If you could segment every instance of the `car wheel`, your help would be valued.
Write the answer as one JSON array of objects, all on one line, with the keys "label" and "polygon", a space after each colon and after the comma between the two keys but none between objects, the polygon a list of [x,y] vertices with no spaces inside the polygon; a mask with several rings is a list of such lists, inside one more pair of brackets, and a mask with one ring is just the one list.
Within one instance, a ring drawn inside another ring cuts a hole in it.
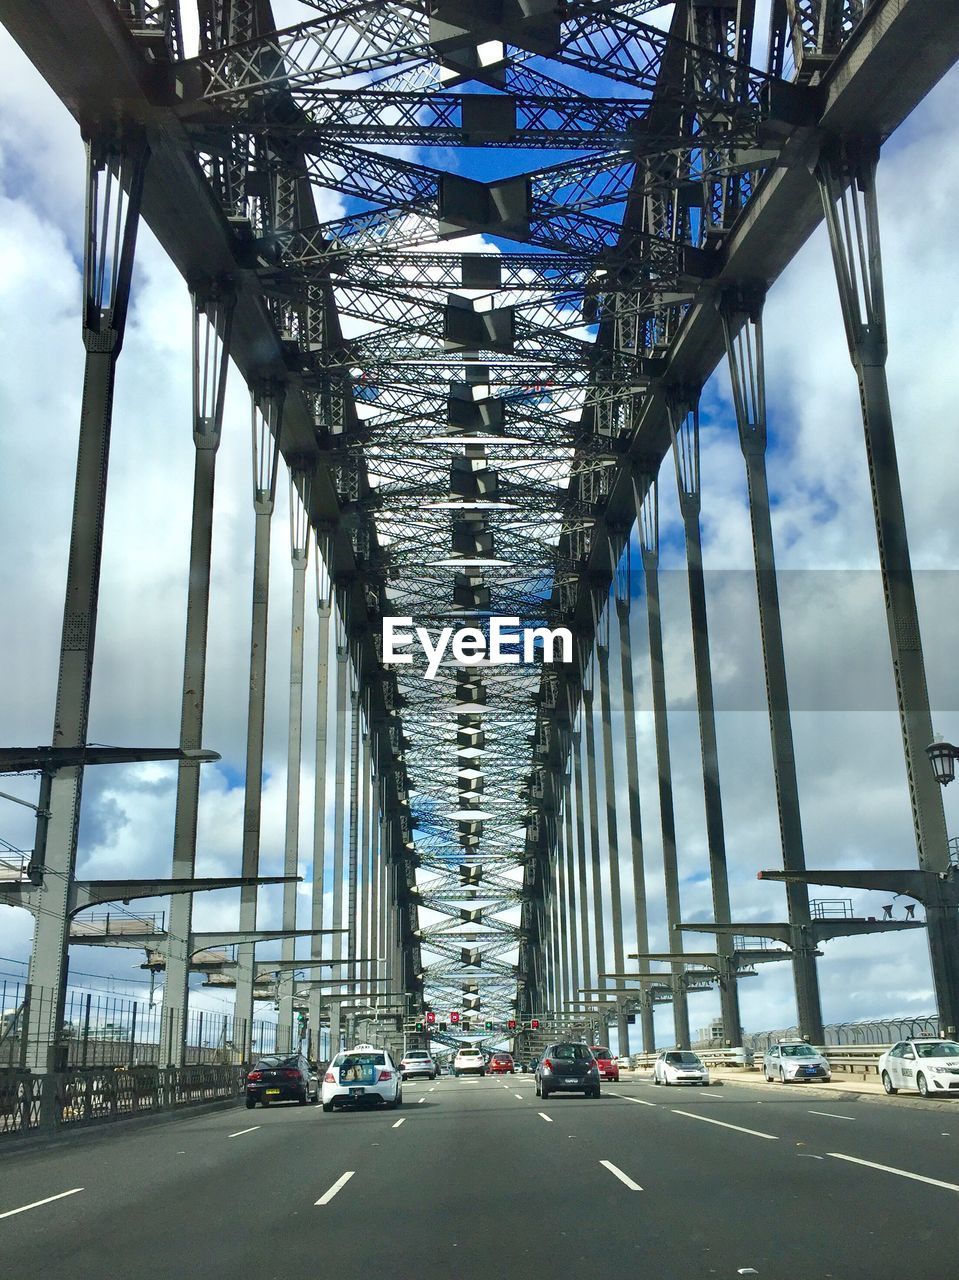
[{"label": "car wheel", "polygon": [[308,1101],[308,1093],[306,1089],[304,1089],[297,1099],[298,1105],[306,1105]]},{"label": "car wheel", "polygon": [[245,1104],[247,1109],[254,1109],[256,1105],[256,1100],[248,1097]]},{"label": "car wheel", "polygon": [[883,1071],[881,1078],[881,1080],[884,1090],[887,1095],[894,1095],[898,1092],[897,1088],[892,1085],[891,1079],[887,1071]]},{"label": "car wheel", "polygon": [[534,1092],[537,1097],[541,1096],[541,1091],[540,1084],[539,1080],[534,1078]]},{"label": "car wheel", "polygon": [[334,1105],[332,1101],[326,1101],[322,1103],[322,1108],[323,1112],[327,1113],[331,1113],[334,1109]]},{"label": "car wheel", "polygon": [[594,1099],[599,1099],[601,1096],[601,1090],[597,1088],[589,1091],[588,1090],[587,1097]]},{"label": "car wheel", "polygon": [[546,1085],[542,1084],[540,1090],[540,1097],[544,1100],[548,1099],[549,1095],[549,1091]]},{"label": "car wheel", "polygon": [[262,1107],[266,1108],[270,1106],[270,1101],[266,1099],[262,1099],[261,1102]]},{"label": "car wheel", "polygon": [[926,1076],[920,1072],[917,1076],[916,1082],[919,1093],[924,1098],[928,1098],[930,1095],[930,1091],[928,1082]]},{"label": "car wheel", "polygon": [[780,1068],[779,1075],[779,1082],[785,1086],[786,1080],[786,1076],[783,1068]]},{"label": "car wheel", "polygon": [[711,1083],[707,1080],[702,1080],[701,1083],[703,1087],[709,1087],[709,1083]]}]

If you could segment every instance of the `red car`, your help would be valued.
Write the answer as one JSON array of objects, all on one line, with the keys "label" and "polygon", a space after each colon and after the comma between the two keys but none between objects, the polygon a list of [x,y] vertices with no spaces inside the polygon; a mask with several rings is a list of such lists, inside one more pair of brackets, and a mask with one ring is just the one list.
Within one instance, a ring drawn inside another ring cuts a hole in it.
[{"label": "red car", "polygon": [[490,1074],[499,1073],[515,1073],[515,1065],[512,1056],[508,1053],[494,1053],[490,1059],[488,1066],[488,1070]]},{"label": "red car", "polygon": [[608,1047],[600,1046],[590,1046],[590,1051],[596,1061],[601,1079],[615,1082],[619,1082],[619,1066]]}]

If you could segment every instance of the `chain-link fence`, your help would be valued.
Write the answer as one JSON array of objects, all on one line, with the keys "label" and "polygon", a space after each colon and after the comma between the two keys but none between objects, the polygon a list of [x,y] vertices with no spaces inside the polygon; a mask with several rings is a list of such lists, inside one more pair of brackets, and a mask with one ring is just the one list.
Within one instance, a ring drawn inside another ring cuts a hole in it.
[{"label": "chain-link fence", "polygon": [[[937,1036],[941,1033],[937,1015],[921,1015],[913,1018],[896,1018],[829,1024],[825,1026],[824,1046],[889,1045],[907,1037]],[[743,1037],[743,1047],[763,1053],[780,1039],[801,1039],[801,1034],[797,1026],[784,1029],[751,1034]]]}]

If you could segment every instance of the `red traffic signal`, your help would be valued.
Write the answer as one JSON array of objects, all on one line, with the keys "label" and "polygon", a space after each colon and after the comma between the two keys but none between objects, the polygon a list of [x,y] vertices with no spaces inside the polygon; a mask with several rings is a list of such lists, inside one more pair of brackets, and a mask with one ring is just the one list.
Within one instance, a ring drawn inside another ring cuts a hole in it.
[{"label": "red traffic signal", "polygon": [[507,1025],[508,1029],[512,1031],[516,1029],[516,1021],[513,1019],[509,1019]]},{"label": "red traffic signal", "polygon": [[454,1010],[450,1012],[449,1021],[453,1024],[458,1024],[460,1021],[460,1013]]},{"label": "red traffic signal", "polygon": [[436,1020],[436,1016],[435,1012],[431,1011],[427,1011],[426,1016],[426,1022],[431,1025],[435,1024]]},{"label": "red traffic signal", "polygon": [[530,1022],[531,1029],[536,1030],[540,1028],[540,1023],[538,1019],[534,1018]]}]

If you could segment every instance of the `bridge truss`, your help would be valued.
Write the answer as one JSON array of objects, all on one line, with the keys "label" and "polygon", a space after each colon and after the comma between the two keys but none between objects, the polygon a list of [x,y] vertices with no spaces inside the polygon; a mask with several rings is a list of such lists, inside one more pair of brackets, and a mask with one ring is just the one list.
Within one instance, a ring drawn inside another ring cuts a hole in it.
[{"label": "bridge truss", "polygon": [[[879,146],[957,57],[959,14],[927,0],[773,0],[767,67],[750,66],[757,38],[754,0],[424,0],[402,3],[303,0],[304,22],[278,30],[267,0],[198,0],[199,47],[189,50],[176,0],[4,0],[0,13],[89,137],[87,380],[81,448],[92,508],[75,512],[94,550],[103,528],[97,466],[107,448],[113,372],[121,346],[137,219],[146,218],[189,283],[194,299],[197,462],[181,753],[199,751],[213,474],[228,359],[248,380],[253,401],[256,550],[242,903],[236,967],[237,1012],[249,1016],[254,996],[263,716],[262,669],[270,521],[281,459],[291,472],[295,637],[311,540],[316,547],[320,657],[316,814],[334,809],[333,839],[316,823],[311,965],[321,966],[320,929],[333,929],[332,958],[357,997],[399,1008],[463,1009],[495,1024],[575,1009],[590,989],[618,1021],[621,1049],[635,1008],[651,1048],[653,1001],[672,1000],[677,1043],[688,1043],[687,989],[718,983],[727,1040],[740,1042],[737,977],[756,960],[731,921],[700,542],[698,394],[720,358],[728,359],[749,490],[789,920],[769,927],[794,969],[800,1026],[820,1040],[816,926],[810,917],[766,482],[762,315],[764,292],[825,215],[864,412],[921,869],[948,867],[941,799],[922,761],[929,716],[912,589],[884,382],[884,325],[874,182]],[[664,459],[677,476],[686,540],[716,948],[691,968],[683,956],[657,586],[659,471]],[[637,522],[652,666],[670,952],[649,953],[630,640],[632,531]],[[37,910],[34,981],[61,985],[83,761],[76,754],[45,774],[44,821],[22,901]],[[388,616],[489,635],[491,617],[573,632],[573,658],[494,668],[453,657],[427,680],[421,664],[385,664],[381,625]],[[99,570],[71,561],[58,708],[57,746],[80,751],[85,742]],[[295,837],[284,902],[285,962],[274,990],[289,1033],[297,1001],[339,1031],[341,998],[322,977],[296,983]],[[175,896],[164,946],[173,1056],[186,1006],[192,893]],[[959,1014],[955,906],[926,904],[943,1024]],[[189,882],[195,866],[199,759],[181,757],[172,876]],[[642,967],[626,988],[625,899]],[[612,742],[611,689],[621,684],[625,741]],[[299,773],[300,729],[291,700],[290,774]],[[628,799],[627,831],[616,816],[617,787]],[[331,919],[323,914],[323,883],[334,886]]]}]

